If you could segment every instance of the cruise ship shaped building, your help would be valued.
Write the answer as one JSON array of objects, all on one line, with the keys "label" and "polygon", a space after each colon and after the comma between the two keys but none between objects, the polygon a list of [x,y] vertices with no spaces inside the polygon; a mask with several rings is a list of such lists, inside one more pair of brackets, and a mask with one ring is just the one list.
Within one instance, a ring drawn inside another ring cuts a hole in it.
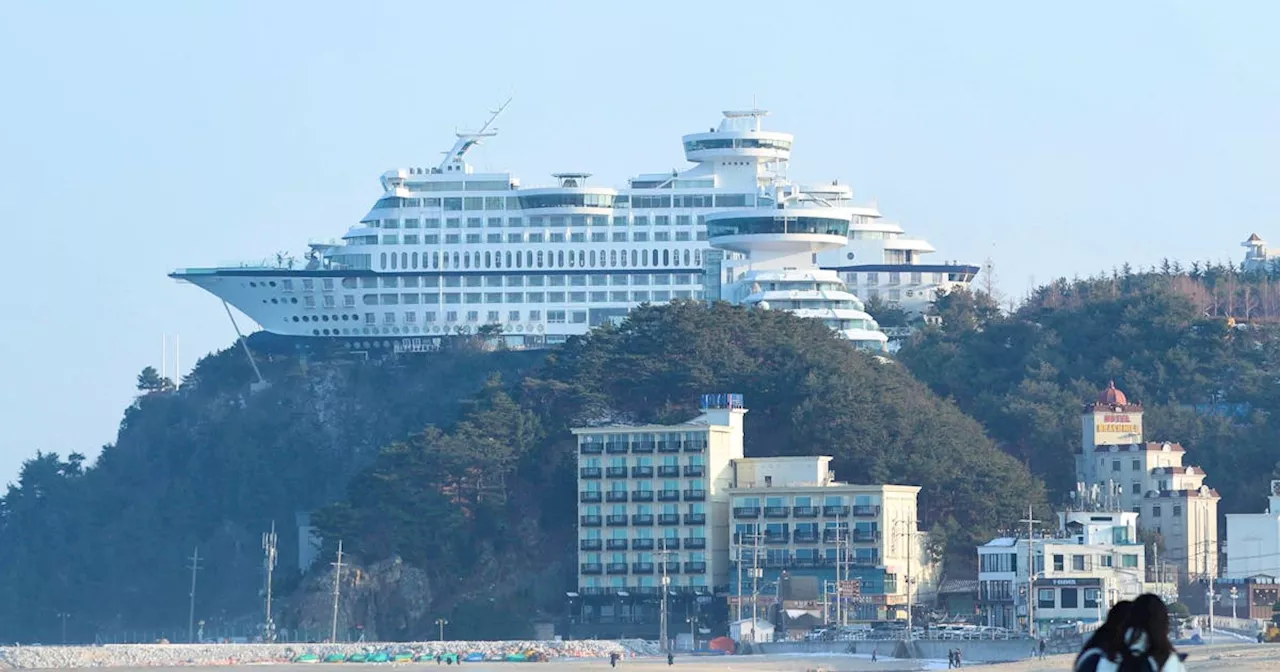
[{"label": "cruise ship shaped building", "polygon": [[[340,239],[310,242],[306,258],[175,270],[170,276],[199,286],[243,312],[271,334],[342,341],[349,347],[432,347],[447,335],[500,329],[510,347],[534,347],[561,342],[596,325],[619,320],[637,304],[706,299],[707,217],[714,213],[771,207],[780,189],[841,213],[848,221],[846,245],[814,253],[811,262],[835,274],[863,299],[878,298],[912,312],[923,312],[938,292],[969,284],[979,267],[967,264],[924,264],[922,256],[934,250],[926,241],[905,236],[898,225],[884,222],[875,206],[854,206],[850,187],[836,183],[809,188],[790,183],[787,173],[793,139],[790,134],[762,129],[763,110],[725,112],[719,127],[683,137],[684,155],[694,165],[686,170],[636,176],[623,188],[593,186],[586,172],[555,173],[556,186],[527,188],[509,173],[479,173],[467,160],[469,149],[497,133],[490,120],[476,133],[462,133],[439,166],[390,170],[381,175],[382,197]],[[731,266],[741,253],[715,251],[716,263]]]}]

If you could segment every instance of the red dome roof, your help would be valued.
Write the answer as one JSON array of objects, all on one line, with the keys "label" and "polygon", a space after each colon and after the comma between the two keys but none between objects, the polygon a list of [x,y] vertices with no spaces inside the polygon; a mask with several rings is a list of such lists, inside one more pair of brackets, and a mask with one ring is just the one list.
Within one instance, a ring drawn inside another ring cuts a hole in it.
[{"label": "red dome roof", "polygon": [[1106,389],[1101,392],[1098,397],[1098,403],[1111,406],[1122,406],[1128,404],[1126,396],[1124,393],[1115,387],[1114,381],[1111,381]]}]

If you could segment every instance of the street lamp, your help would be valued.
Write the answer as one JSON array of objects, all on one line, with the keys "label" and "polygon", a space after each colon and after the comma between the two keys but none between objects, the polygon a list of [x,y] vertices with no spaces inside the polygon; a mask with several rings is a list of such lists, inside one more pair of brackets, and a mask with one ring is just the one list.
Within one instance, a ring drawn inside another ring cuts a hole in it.
[{"label": "street lamp", "polygon": [[1235,620],[1237,616],[1236,607],[1237,601],[1239,596],[1239,592],[1237,587],[1233,585],[1229,591],[1229,596],[1232,602],[1232,619]]},{"label": "street lamp", "polygon": [[61,642],[63,645],[67,645],[66,624],[67,620],[70,616],[70,614],[65,612],[60,612],[56,615],[61,619]]},{"label": "street lamp", "polygon": [[444,628],[449,622],[446,618],[437,618],[435,621],[439,628],[439,641],[443,642],[444,640],[443,633],[444,635]]}]

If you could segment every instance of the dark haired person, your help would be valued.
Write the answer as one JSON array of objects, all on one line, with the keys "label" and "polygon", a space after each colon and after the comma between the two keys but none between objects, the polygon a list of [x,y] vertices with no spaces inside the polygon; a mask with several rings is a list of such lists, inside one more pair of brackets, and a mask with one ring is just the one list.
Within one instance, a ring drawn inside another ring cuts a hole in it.
[{"label": "dark haired person", "polygon": [[1119,602],[1112,606],[1103,624],[1089,637],[1075,660],[1073,671],[1078,672],[1093,672],[1101,659],[1116,660],[1123,646],[1124,628],[1132,608],[1133,602],[1126,600]]},{"label": "dark haired person", "polygon": [[1100,658],[1095,670],[1099,672],[1186,672],[1183,656],[1175,651],[1169,636],[1169,613],[1162,599],[1154,594],[1144,594],[1135,599],[1124,627],[1123,643],[1116,659]]}]

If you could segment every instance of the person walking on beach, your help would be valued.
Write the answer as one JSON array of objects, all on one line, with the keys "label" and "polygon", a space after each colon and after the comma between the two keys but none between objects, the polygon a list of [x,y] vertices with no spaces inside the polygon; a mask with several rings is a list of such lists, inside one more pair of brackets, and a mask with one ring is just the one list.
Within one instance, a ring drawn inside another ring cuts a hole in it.
[{"label": "person walking on beach", "polygon": [[1039,647],[1038,656],[1040,659],[1044,659],[1046,654],[1046,643],[1045,639],[1041,638],[1038,645]]},{"label": "person walking on beach", "polygon": [[948,649],[948,669],[952,669],[956,666],[955,663],[955,649]]}]

